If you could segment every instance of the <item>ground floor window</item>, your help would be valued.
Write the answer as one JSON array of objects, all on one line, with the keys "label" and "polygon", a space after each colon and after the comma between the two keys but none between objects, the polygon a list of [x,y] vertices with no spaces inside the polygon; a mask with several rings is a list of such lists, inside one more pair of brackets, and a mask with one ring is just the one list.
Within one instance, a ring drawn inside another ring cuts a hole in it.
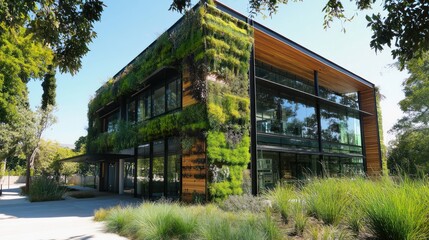
[{"label": "ground floor window", "polygon": [[257,157],[257,182],[258,192],[263,192],[264,190],[273,188],[278,184],[299,181],[314,176],[333,176],[331,177],[360,175],[364,174],[363,161],[363,157],[340,157],[322,156],[315,154],[305,154],[289,153],[273,151],[258,150]]},{"label": "ground floor window", "polygon": [[180,197],[180,165],[181,161],[180,144],[178,138],[168,138],[141,145],[138,149],[137,172],[137,194],[142,196],[144,198],[151,198],[156,199],[162,197],[166,197],[176,199]]}]

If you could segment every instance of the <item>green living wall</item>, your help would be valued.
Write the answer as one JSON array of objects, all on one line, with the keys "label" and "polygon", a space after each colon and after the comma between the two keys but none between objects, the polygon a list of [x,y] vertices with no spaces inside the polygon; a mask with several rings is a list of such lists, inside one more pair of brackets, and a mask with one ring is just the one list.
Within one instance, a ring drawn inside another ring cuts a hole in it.
[{"label": "green living wall", "polygon": [[[250,111],[248,73],[251,49],[253,42],[253,28],[246,23],[236,19],[216,9],[213,2],[209,1],[195,10],[187,12],[181,22],[162,35],[115,78],[107,82],[89,104],[88,152],[100,152],[113,151],[136,146],[140,143],[154,140],[167,136],[177,135],[182,137],[182,147],[196,138],[204,137],[207,143],[207,159],[210,166],[209,187],[211,197],[216,200],[224,198],[229,195],[242,193],[243,172],[247,167],[250,161],[250,139],[249,135]],[[112,133],[99,133],[101,121],[95,115],[95,111],[110,102],[116,100],[121,96],[125,96],[140,88],[151,73],[165,66],[173,66],[181,72],[188,71],[190,76],[191,86],[190,90],[192,95],[199,103],[185,108],[181,111],[136,124],[122,122],[118,125],[118,130]]]}]

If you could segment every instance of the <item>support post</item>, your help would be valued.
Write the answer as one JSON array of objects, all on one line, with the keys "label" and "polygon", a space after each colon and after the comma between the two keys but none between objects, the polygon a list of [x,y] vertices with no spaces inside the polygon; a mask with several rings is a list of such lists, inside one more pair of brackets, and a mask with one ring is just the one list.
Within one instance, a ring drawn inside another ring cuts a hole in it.
[{"label": "support post", "polygon": [[119,184],[119,194],[124,194],[124,159],[119,159],[119,182],[118,180]]}]

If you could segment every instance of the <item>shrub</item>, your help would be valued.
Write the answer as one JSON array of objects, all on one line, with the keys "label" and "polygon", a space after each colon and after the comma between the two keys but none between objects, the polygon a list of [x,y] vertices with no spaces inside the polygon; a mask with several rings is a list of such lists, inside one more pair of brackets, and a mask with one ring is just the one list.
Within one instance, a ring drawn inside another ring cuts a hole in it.
[{"label": "shrub", "polygon": [[384,180],[383,182],[370,184],[365,188],[366,194],[360,195],[363,210],[366,216],[369,228],[378,239],[427,239],[429,235],[429,224],[427,223],[429,219],[429,190],[426,182],[417,182],[406,180],[402,183],[396,184],[388,180]]},{"label": "shrub", "polygon": [[260,197],[244,194],[246,195],[232,195],[220,203],[219,202],[219,206],[222,210],[227,211],[232,211],[237,212],[241,211],[260,212],[264,212],[267,206],[267,203]]},{"label": "shrub", "polygon": [[303,190],[305,195],[305,200],[307,204],[309,214],[319,219],[324,221],[325,224],[332,224],[336,225],[342,220],[345,215],[346,209],[350,207],[351,202],[351,198],[349,186],[350,181],[346,180],[336,179],[330,178],[321,180],[317,179],[312,180],[309,184],[305,186]]},{"label": "shrub", "polygon": [[28,193],[29,199],[30,202],[44,201],[61,200],[65,192],[65,188],[61,187],[57,182],[52,179],[47,178],[49,177],[39,176],[41,177],[34,177],[31,183],[30,188]]}]

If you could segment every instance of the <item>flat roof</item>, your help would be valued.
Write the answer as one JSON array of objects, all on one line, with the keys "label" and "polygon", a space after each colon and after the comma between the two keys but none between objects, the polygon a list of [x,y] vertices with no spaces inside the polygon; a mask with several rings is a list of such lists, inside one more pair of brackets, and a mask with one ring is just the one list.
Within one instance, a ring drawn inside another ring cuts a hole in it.
[{"label": "flat roof", "polygon": [[[258,30],[276,39],[289,46],[310,57],[347,76],[352,78],[369,87],[373,88],[376,86],[371,82],[344,68],[337,64],[308,49],[284,36],[259,23],[235,10],[220,2],[215,0],[216,8],[238,19],[248,23]],[[157,41],[156,39],[133,59],[119,71],[115,74],[113,78],[115,79],[131,64]],[[185,18],[183,16],[178,20],[170,27],[165,31],[167,32],[171,31],[176,26]],[[196,9],[201,5],[200,1],[191,9]],[[101,85],[100,89],[103,87]]]},{"label": "flat roof", "polygon": [[61,160],[59,161],[66,162],[89,162],[93,163],[103,161],[107,161],[132,158],[134,157],[134,155],[124,154],[118,154],[104,153],[102,154],[85,154],[67,158]]}]

